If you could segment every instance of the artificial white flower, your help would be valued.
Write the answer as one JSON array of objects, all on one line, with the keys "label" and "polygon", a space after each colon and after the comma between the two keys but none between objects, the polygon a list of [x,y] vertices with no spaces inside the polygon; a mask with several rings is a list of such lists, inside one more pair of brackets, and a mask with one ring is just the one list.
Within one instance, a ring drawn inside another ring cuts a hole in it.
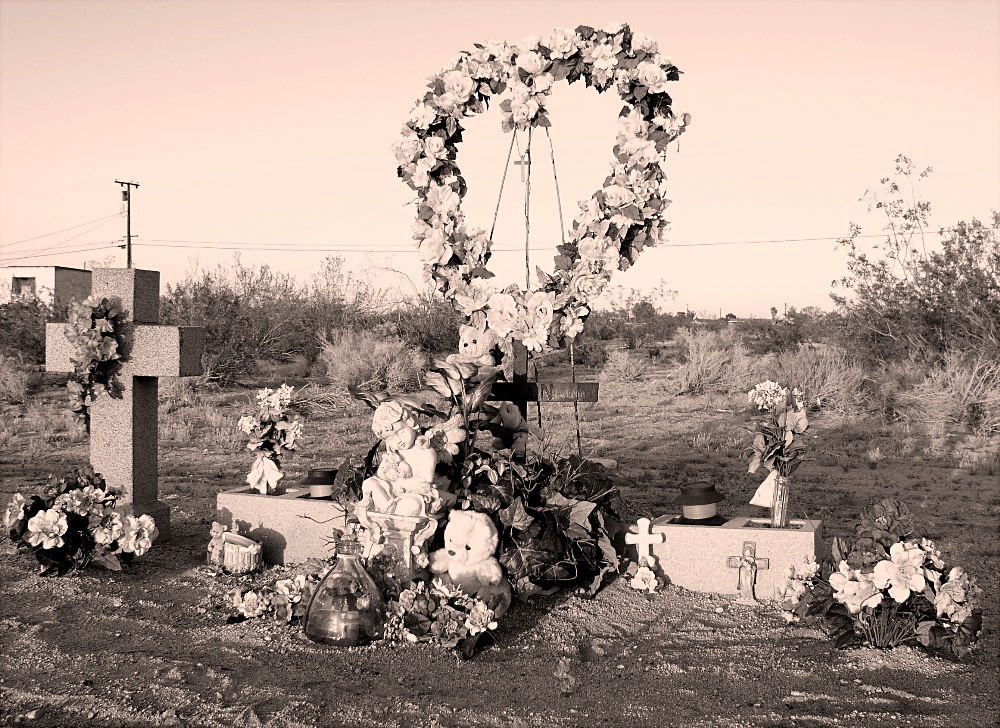
[{"label": "artificial white flower", "polygon": [[44,549],[54,549],[63,546],[64,542],[63,535],[67,532],[68,526],[65,513],[53,508],[41,511],[29,519],[27,526],[28,531],[27,540],[33,546],[39,546]]},{"label": "artificial white flower", "polygon": [[5,515],[5,523],[8,529],[14,528],[24,516],[24,507],[28,502],[21,493],[15,493],[6,510]]},{"label": "artificial white flower", "polygon": [[926,584],[922,568],[925,555],[922,549],[914,542],[897,542],[890,547],[890,559],[878,562],[874,567],[873,580],[877,588],[882,589],[889,587],[889,594],[898,603],[904,603],[910,596],[911,592],[922,592]]}]

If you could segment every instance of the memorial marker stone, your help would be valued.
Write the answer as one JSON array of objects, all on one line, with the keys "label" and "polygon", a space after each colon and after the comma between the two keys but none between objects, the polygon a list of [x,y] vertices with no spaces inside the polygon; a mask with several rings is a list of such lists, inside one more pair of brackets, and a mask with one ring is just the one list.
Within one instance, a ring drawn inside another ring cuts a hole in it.
[{"label": "memorial marker stone", "polygon": [[[120,489],[122,505],[130,504],[136,515],[147,514],[154,518],[162,540],[170,537],[170,507],[158,500],[158,376],[193,376],[202,374],[201,358],[206,344],[203,327],[180,327],[159,325],[159,272],[150,270],[98,268],[92,272],[92,297],[107,299],[120,305],[128,321],[120,327],[122,367],[117,377],[121,390],[120,399],[102,391],[90,407],[90,460],[94,469],[104,477],[108,485]],[[66,338],[68,324],[54,323],[46,325],[46,370],[52,372],[73,372],[74,347]]]}]

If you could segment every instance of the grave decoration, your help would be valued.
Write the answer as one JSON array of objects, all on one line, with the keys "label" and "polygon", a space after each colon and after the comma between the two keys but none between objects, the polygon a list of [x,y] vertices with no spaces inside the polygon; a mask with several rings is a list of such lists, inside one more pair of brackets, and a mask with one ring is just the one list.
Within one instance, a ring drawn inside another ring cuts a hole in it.
[{"label": "grave decoration", "polygon": [[229,531],[227,526],[217,522],[213,522],[210,533],[211,538],[207,548],[207,564],[227,573],[236,574],[246,574],[259,570],[263,564],[261,545],[251,539]]},{"label": "grave decoration", "polygon": [[626,569],[626,576],[630,577],[629,583],[630,587],[639,591],[645,591],[651,594],[666,585],[666,580],[651,549],[652,544],[660,544],[666,539],[662,533],[653,533],[649,530],[651,524],[649,518],[639,518],[636,525],[624,537],[625,543],[636,546],[637,560],[629,563]]},{"label": "grave decoration", "polygon": [[680,492],[673,502],[682,507],[682,515],[671,522],[688,525],[717,526],[724,524],[728,520],[717,513],[717,504],[725,500],[725,496],[716,490],[714,485],[704,482],[692,482],[680,486]]},{"label": "grave decoration", "polygon": [[[566,458],[534,454],[521,463],[512,450],[518,438],[497,416],[505,406],[489,405],[494,376],[477,383],[477,366],[439,360],[425,378],[427,383],[450,404],[446,410],[388,394],[351,391],[375,409],[377,419],[389,402],[394,420],[401,411],[410,419],[399,427],[409,443],[411,429],[439,456],[429,488],[425,471],[416,494],[385,487],[386,479],[378,476],[384,458],[397,459],[390,449],[399,444],[391,439],[372,447],[363,470],[364,482],[370,484],[357,508],[360,521],[373,521],[372,506],[380,502],[382,511],[404,510],[403,518],[432,518],[426,539],[408,543],[414,559],[424,560],[424,547],[433,534],[438,520],[448,508],[477,511],[492,520],[499,534],[496,554],[517,596],[524,598],[537,593],[551,593],[562,586],[576,586],[594,594],[607,575],[617,570],[619,562],[613,543],[622,530],[619,508],[619,479],[601,465],[574,456]],[[395,538],[383,525],[400,517],[375,510],[375,526],[369,532],[376,538]],[[405,556],[406,541],[396,540],[395,547]],[[423,510],[409,516],[423,501]]]},{"label": "grave decoration", "polygon": [[[201,357],[204,351],[204,329],[200,327],[179,327],[159,325],[159,273],[154,270],[99,268],[92,272],[92,300],[109,302],[97,314],[91,314],[94,336],[100,331],[99,350],[115,353],[113,388],[115,396],[92,396],[88,409],[90,421],[90,464],[118,494],[117,504],[154,517],[161,540],[170,537],[170,510],[158,497],[158,377],[195,376],[202,373]],[[46,325],[46,371],[76,373],[81,357],[73,324],[51,323]]]},{"label": "grave decoration", "polygon": [[92,296],[81,302],[72,301],[69,307],[68,324],[65,329],[65,337],[75,349],[71,357],[74,369],[67,384],[70,400],[70,408],[84,420],[88,433],[90,426],[90,406],[103,389],[109,396],[121,398],[121,386],[117,379],[117,375],[121,368],[121,354],[119,350],[121,338],[121,326],[126,322],[124,313],[119,306],[104,298],[98,299]]},{"label": "grave decoration", "polygon": [[265,388],[257,392],[257,412],[253,415],[245,415],[239,420],[238,428],[251,437],[246,448],[255,454],[255,461],[246,479],[251,489],[263,494],[281,494],[279,482],[284,475],[281,470],[281,458],[286,453],[294,452],[297,448],[296,442],[301,434],[301,424],[300,420],[290,421],[286,411],[292,399],[293,387],[283,384],[277,391]]},{"label": "grave decoration", "polygon": [[773,382],[760,383],[748,393],[748,400],[759,409],[768,411],[768,415],[757,420],[753,429],[754,441],[746,453],[750,456],[749,473],[755,473],[761,465],[770,472],[758,488],[750,502],[753,505],[771,508],[771,528],[784,528],[788,526],[788,478],[807,458],[808,447],[800,436],[808,427],[803,393],[798,389],[781,388]]},{"label": "grave decoration", "polygon": [[83,568],[91,564],[117,571],[148,551],[158,534],[154,519],[147,515],[123,515],[116,510],[118,493],[88,466],[75,470],[61,478],[51,477],[39,493],[28,498],[19,493],[15,494],[5,513],[5,523],[12,541],[22,550],[31,552],[42,566],[42,575],[62,575],[73,569]]},{"label": "grave decoration", "polygon": [[947,568],[934,542],[916,535],[907,509],[897,501],[885,500],[863,509],[855,538],[834,538],[832,560],[802,562],[789,567],[780,596],[786,620],[821,627],[840,648],[861,644],[886,649],[905,644],[918,644],[930,652],[962,657],[975,647],[982,629],[982,616],[977,601],[981,591],[964,567]]},{"label": "grave decoration", "polygon": [[[644,247],[655,245],[667,224],[663,156],[668,144],[682,133],[690,121],[689,115],[675,116],[667,88],[681,73],[659,50],[657,42],[618,23],[601,30],[582,25],[574,30],[557,29],[546,37],[514,45],[493,41],[461,53],[451,65],[429,79],[427,93],[416,103],[393,149],[401,179],[417,193],[417,218],[412,229],[422,257],[437,288],[478,331],[495,335],[509,365],[514,340],[521,341],[530,352],[540,352],[552,341],[575,337],[614,270],[630,268]],[[537,271],[538,287],[526,291],[514,285],[499,291],[486,280],[493,276],[486,268],[493,240],[485,231],[467,228],[461,206],[467,187],[456,160],[463,133],[461,120],[484,112],[495,95],[509,94],[500,104],[503,131],[513,131],[512,150],[518,133],[527,131],[526,156],[522,160],[530,176],[532,130],[551,126],[545,107],[555,81],[580,81],[602,93],[613,88],[625,103],[620,116],[611,174],[589,200],[580,203],[581,211],[573,223],[570,238],[559,246],[553,275]]]}]

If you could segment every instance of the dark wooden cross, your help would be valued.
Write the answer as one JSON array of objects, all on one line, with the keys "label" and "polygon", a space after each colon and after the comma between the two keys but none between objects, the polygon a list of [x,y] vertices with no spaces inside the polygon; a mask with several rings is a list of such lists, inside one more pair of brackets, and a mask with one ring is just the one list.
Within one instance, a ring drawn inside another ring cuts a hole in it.
[{"label": "dark wooden cross", "polygon": [[[121,327],[120,351],[124,362],[117,378],[122,390],[120,399],[102,391],[91,405],[90,460],[94,469],[104,477],[108,485],[119,489],[121,504],[130,507],[137,516],[147,514],[153,517],[162,540],[170,537],[170,508],[158,499],[158,377],[198,375],[202,373],[201,357],[205,347],[205,330],[201,327],[179,327],[159,325],[159,272],[146,270],[98,268],[92,274],[92,295],[119,304],[128,320]],[[52,372],[73,372],[75,348],[66,337],[68,324],[54,323],[46,325],[46,370]]]},{"label": "dark wooden cross", "polygon": [[495,401],[509,401],[516,405],[523,417],[527,418],[527,402],[598,402],[599,382],[547,382],[541,383],[528,381],[528,360],[527,351],[521,341],[513,341],[513,357],[514,361],[512,382],[498,382],[493,385],[491,399]]},{"label": "dark wooden cross", "polygon": [[[757,603],[754,591],[754,585],[756,578],[756,570],[769,570],[769,558],[756,558],[756,542],[748,541],[743,543],[742,554],[737,556],[727,556],[727,568],[739,570],[740,597],[736,603],[752,605]],[[744,573],[744,569],[753,573]],[[750,562],[751,566],[745,562]]]}]

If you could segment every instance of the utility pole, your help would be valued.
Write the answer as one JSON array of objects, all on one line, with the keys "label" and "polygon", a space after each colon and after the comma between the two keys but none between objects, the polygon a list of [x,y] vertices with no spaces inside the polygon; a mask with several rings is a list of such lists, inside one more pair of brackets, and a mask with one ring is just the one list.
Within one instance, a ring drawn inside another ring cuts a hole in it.
[{"label": "utility pole", "polygon": [[140,184],[133,182],[123,182],[115,179],[116,183],[123,186],[122,193],[122,198],[127,204],[127,210],[126,217],[127,221],[126,240],[126,250],[127,268],[132,268],[132,238],[130,221],[131,215],[131,201],[130,188],[133,186],[138,188]]}]

